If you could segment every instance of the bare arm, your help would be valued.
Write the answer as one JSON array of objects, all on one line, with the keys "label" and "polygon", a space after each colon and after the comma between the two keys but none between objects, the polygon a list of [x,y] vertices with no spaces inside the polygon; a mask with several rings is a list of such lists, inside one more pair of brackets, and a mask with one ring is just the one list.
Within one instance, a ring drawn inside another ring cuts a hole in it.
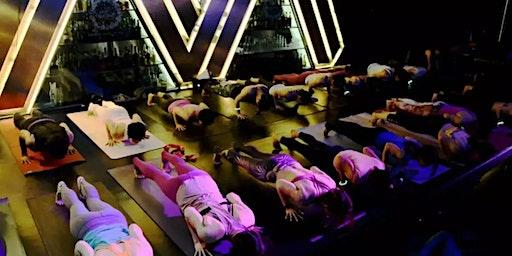
[{"label": "bare arm", "polygon": [[186,129],[185,125],[178,122],[178,118],[177,117],[179,116],[183,118],[184,119],[182,116],[177,113],[180,110],[176,110],[176,109],[172,111],[172,114],[173,118],[176,128],[176,130],[180,131],[184,131]]},{"label": "bare arm", "polygon": [[[217,241],[223,237],[225,233],[225,229],[223,225],[217,220],[207,215],[203,217],[195,208],[191,207],[187,207],[184,211],[184,216],[186,220],[187,226],[192,237],[194,244],[195,250],[196,250],[195,254],[204,255],[212,255],[204,248],[207,247],[205,243]],[[204,237],[202,238],[208,241],[202,241],[200,237]]]},{"label": "bare arm", "polygon": [[404,153],[396,144],[387,142],[385,145],[382,153],[382,157],[381,159],[385,164],[387,156],[389,153],[399,159],[401,159],[404,157]]},{"label": "bare arm", "polygon": [[235,106],[237,113],[238,118],[240,119],[244,119],[247,117],[246,115],[241,113],[240,108],[240,102],[246,98],[249,94],[251,91],[253,87],[246,86],[248,87],[244,87],[241,91],[235,98]]},{"label": "bare arm", "polygon": [[59,125],[65,129],[69,139],[69,143],[72,143],[74,140],[74,135],[72,131],[70,129],[66,123],[61,122]]},{"label": "bare arm", "polygon": [[295,221],[297,222],[303,219],[303,213],[298,209],[296,209],[298,203],[300,204],[301,197],[298,188],[293,183],[283,179],[278,179],[276,183],[276,187],[278,194],[283,206],[285,207],[285,219],[291,221]]},{"label": "bare arm", "polygon": [[19,140],[20,148],[22,157],[21,161],[25,164],[29,164],[30,162],[29,158],[28,157],[27,146],[29,145],[33,145],[35,142],[35,138],[33,134],[32,134],[27,130],[24,129],[20,131]]},{"label": "bare arm", "polygon": [[226,195],[226,200],[232,204],[232,214],[235,219],[245,227],[249,227],[255,225],[255,217],[253,212],[241,199],[236,193],[232,192]]}]

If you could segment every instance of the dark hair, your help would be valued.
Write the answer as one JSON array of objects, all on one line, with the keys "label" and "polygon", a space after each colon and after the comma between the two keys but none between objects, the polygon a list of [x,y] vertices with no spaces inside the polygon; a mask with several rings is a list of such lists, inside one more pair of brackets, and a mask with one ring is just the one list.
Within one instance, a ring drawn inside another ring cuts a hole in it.
[{"label": "dark hair", "polygon": [[414,154],[414,158],[423,165],[427,166],[432,164],[437,165],[439,162],[439,155],[438,151],[435,147],[427,145],[420,147]]},{"label": "dark hair", "polygon": [[334,76],[332,80],[331,85],[339,88],[343,88],[347,85],[346,84],[345,76]]},{"label": "dark hair", "polygon": [[144,124],[140,122],[136,122],[128,124],[127,128],[127,132],[128,138],[135,140],[140,141],[145,138],[146,130],[146,128]]},{"label": "dark hair", "polygon": [[260,99],[256,104],[257,104],[259,110],[262,111],[269,110],[274,104],[274,100],[272,96],[267,92],[263,94]]},{"label": "dark hair", "polygon": [[265,252],[265,245],[258,229],[247,229],[246,231],[238,233],[231,237],[230,241],[232,242],[233,246],[230,251],[229,255],[238,256],[250,256],[255,255],[253,256],[263,255]]},{"label": "dark hair", "polygon": [[332,224],[340,224],[341,221],[352,218],[353,205],[352,200],[348,193],[343,189],[337,187],[332,189],[318,197],[315,201],[323,207],[325,215],[325,219],[326,225],[330,226]]},{"label": "dark hair", "polygon": [[312,99],[313,92],[308,91],[304,90],[300,90],[297,92],[298,98],[298,102],[303,103],[310,103]]},{"label": "dark hair", "polygon": [[217,114],[213,111],[207,108],[206,109],[202,109],[198,114],[198,118],[204,125],[208,125],[212,124],[215,119],[216,115]]},{"label": "dark hair", "polygon": [[67,134],[65,129],[61,127],[59,127],[59,132],[52,133],[46,140],[43,147],[44,147],[44,151],[50,155],[52,157],[56,159],[61,159],[65,157],[68,151],[68,148],[70,144],[68,135]]},{"label": "dark hair", "polygon": [[480,163],[487,160],[493,156],[496,152],[495,147],[494,149],[493,145],[486,141],[470,138],[469,143],[471,145],[470,149],[468,161],[469,164]]}]

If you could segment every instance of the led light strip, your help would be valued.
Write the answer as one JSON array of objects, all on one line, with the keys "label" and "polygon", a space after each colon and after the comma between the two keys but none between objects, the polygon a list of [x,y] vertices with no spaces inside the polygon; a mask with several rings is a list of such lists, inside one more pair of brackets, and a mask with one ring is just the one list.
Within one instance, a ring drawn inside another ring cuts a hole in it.
[{"label": "led light strip", "polygon": [[225,24],[229,16],[233,6],[235,2],[235,0],[228,0],[228,2],[225,8],[223,13],[213,37],[202,64],[197,74],[204,72],[207,68],[219,39],[224,29]]},{"label": "led light strip", "polygon": [[236,50],[238,47],[251,16],[257,1],[258,0],[251,0],[242,20],[241,24],[238,29],[237,33],[229,51],[223,66],[219,75],[218,78],[225,78],[235,54]]},{"label": "led light strip", "polygon": [[199,4],[199,0],[191,0],[191,2],[194,8],[197,15],[199,16],[201,14],[202,8],[200,2]]},{"label": "led light strip", "polygon": [[332,53],[330,47],[325,30],[323,23],[323,21],[319,11],[317,1],[315,0],[311,0],[313,11],[320,33],[326,52],[327,56],[329,60],[332,60]]},{"label": "led light strip", "polygon": [[31,86],[31,89],[27,97],[28,102],[25,103],[25,108],[27,113],[31,112],[39,93],[46,75],[51,63],[68,22],[75,6],[77,0],[68,0],[63,10],[51,39],[49,43],[41,64],[37,72],[34,80]]},{"label": "led light strip", "polygon": [[[163,0],[164,4],[166,7],[185,45],[188,51],[190,52],[204,19],[209,7],[211,0],[206,1],[201,13],[195,23],[190,35],[188,34],[178,13],[172,0]],[[192,3],[194,6],[194,2],[197,4],[199,3],[193,0]],[[197,13],[197,8],[196,11]]]},{"label": "led light strip", "polygon": [[183,83],[183,80],[173,60],[157,30],[150,16],[141,0],[133,0],[139,11],[148,29],[159,49],[162,55],[172,72],[178,83]]},{"label": "led light strip", "polygon": [[345,46],[337,16],[335,10],[334,5],[332,0],[328,0],[328,4],[331,14],[333,22],[335,27],[335,31],[340,45],[340,47],[331,62],[331,65],[334,66],[338,60]]},{"label": "led light strip", "polygon": [[208,9],[211,2],[211,0],[207,0],[204,5],[204,7],[197,20],[194,26],[187,44],[186,45],[188,51],[190,52],[197,36],[204,19],[206,15]]},{"label": "led light strip", "polygon": [[189,39],[189,36],[182,22],[172,1],[173,0],[163,0],[163,2],[167,9],[179,33],[185,45],[186,45]]},{"label": "led light strip", "polygon": [[296,10],[296,14],[299,20],[300,26],[301,28],[306,41],[307,47],[309,50],[313,64],[316,66],[318,64],[318,60],[315,51],[313,47],[313,44],[311,39],[309,33],[303,14],[300,5],[299,0],[293,0],[293,6]]},{"label": "led light strip", "polygon": [[30,0],[28,3],[15,35],[14,34],[13,40],[7,53],[3,64],[0,70],[0,95],[1,95],[14,65],[17,56],[20,50],[33,18],[40,2],[40,0]]}]

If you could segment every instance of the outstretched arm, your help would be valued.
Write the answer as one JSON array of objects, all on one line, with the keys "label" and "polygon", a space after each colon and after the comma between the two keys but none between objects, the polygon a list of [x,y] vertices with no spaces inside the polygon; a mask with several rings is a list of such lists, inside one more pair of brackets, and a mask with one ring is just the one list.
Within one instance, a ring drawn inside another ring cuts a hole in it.
[{"label": "outstretched arm", "polygon": [[33,134],[32,134],[27,130],[24,129],[20,131],[19,140],[20,147],[22,158],[21,160],[23,164],[29,164],[30,162],[29,157],[28,159],[27,146],[29,145],[33,145],[35,142],[35,138]]},{"label": "outstretched arm", "polygon": [[282,204],[285,208],[285,219],[291,221],[295,221],[297,222],[303,219],[301,210],[296,209],[296,206],[292,203],[296,203],[300,201],[300,196],[298,188],[293,183],[283,179],[278,179],[276,182],[276,188],[280,199]]},{"label": "outstretched arm", "polygon": [[390,154],[394,156],[399,159],[401,159],[404,157],[404,153],[396,144],[388,142],[388,143],[385,144],[382,154],[382,156],[381,160],[385,163],[387,158],[387,155]]},{"label": "outstretched arm", "polygon": [[231,203],[232,207],[232,212],[231,212],[234,218],[241,224],[246,227],[249,227],[255,225],[255,217],[253,212],[241,199],[236,193],[232,192],[226,195],[226,197],[227,201]]},{"label": "outstretched arm", "polygon": [[248,117],[246,115],[241,113],[240,109],[240,105],[241,101],[245,99],[249,94],[251,91],[252,87],[246,86],[248,87],[244,87],[241,91],[235,98],[235,106],[237,113],[237,117],[240,119],[244,119]]},{"label": "outstretched arm", "polygon": [[[203,217],[195,208],[191,207],[187,207],[184,211],[184,216],[186,220],[187,226],[192,237],[194,243],[195,251],[194,255],[210,255],[212,254],[205,249],[206,245],[205,243],[209,243],[217,241],[223,237],[225,233],[225,229],[221,222],[207,215]],[[203,242],[201,238],[205,240]]]},{"label": "outstretched arm", "polygon": [[108,140],[106,144],[108,146],[113,146],[117,143],[116,138],[116,124],[110,119],[105,122],[105,126],[107,131],[107,138]]},{"label": "outstretched arm", "polygon": [[176,130],[180,131],[184,131],[186,129],[185,125],[178,122],[178,116],[180,116],[180,117],[182,116],[177,113],[180,110],[173,110],[172,113],[173,119],[175,124]]}]

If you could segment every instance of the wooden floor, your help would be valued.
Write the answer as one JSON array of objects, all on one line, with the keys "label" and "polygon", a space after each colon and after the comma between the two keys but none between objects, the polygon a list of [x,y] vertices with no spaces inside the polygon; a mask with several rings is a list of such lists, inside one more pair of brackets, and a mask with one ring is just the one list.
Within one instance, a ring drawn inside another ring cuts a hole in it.
[{"label": "wooden floor", "polygon": [[[183,255],[180,251],[171,241],[111,177],[106,170],[120,166],[130,164],[131,157],[115,160],[110,159],[84,134],[73,123],[66,119],[65,113],[57,113],[52,115],[57,119],[66,120],[70,127],[75,132],[75,146],[86,159],[85,163],[52,171],[27,176],[23,176],[19,170],[5,141],[0,140],[0,198],[8,196],[19,233],[28,255],[48,255],[39,234],[26,201],[54,192],[58,181],[63,180],[72,185],[78,176],[83,176],[91,182],[101,182],[116,198],[119,204],[132,220],[141,226],[158,255]],[[265,210],[269,202],[278,204],[277,194],[273,190],[269,190],[250,177],[229,171],[225,168],[221,170],[214,170],[211,160],[214,147],[228,148],[236,144],[240,144],[260,139],[269,142],[268,137],[273,133],[279,135],[288,134],[290,130],[316,124],[337,115],[338,106],[344,105],[338,102],[331,107],[326,108],[317,103],[314,111],[307,111],[308,115],[297,117],[288,117],[277,114],[269,113],[244,121],[229,118],[221,115],[216,123],[206,129],[192,129],[183,133],[175,132],[172,126],[159,113],[149,110],[142,102],[135,106],[130,106],[129,112],[139,112],[153,134],[166,143],[178,143],[186,146],[187,153],[192,152],[202,154],[196,165],[210,172],[219,185],[223,193],[234,191],[241,194],[248,201],[250,206],[255,208],[257,218],[261,218],[263,223],[272,223],[272,216]],[[159,157],[159,150],[145,153],[141,156],[147,160]],[[323,98],[320,102],[328,106],[327,96],[326,92],[318,92]],[[221,108],[229,105],[221,102],[216,105]],[[190,95],[190,92],[182,92],[182,95]],[[266,195],[270,200],[264,199]]]}]

